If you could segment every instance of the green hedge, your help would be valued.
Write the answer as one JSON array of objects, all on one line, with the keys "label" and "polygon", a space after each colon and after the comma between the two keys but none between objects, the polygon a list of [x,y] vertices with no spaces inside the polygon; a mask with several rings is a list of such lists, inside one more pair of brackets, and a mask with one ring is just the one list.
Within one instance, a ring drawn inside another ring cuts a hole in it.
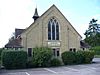
[{"label": "green hedge", "polygon": [[91,63],[93,58],[94,58],[94,52],[92,51],[83,51],[73,52],[67,51],[63,53],[62,52],[62,56],[61,54],[63,62],[65,65],[78,64],[87,63]]},{"label": "green hedge", "polygon": [[27,57],[27,52],[23,51],[16,51],[10,50],[6,50],[2,52],[2,58],[1,56],[2,62],[2,64],[5,68],[10,69],[24,68],[26,67]]},{"label": "green hedge", "polygon": [[52,60],[51,58],[50,65],[51,66],[61,66],[62,64],[61,60],[57,58],[53,58]]},{"label": "green hedge", "polygon": [[67,52],[62,53],[61,57],[62,55],[62,59],[65,65],[69,64],[73,64],[75,61],[75,53],[70,51],[65,51]]},{"label": "green hedge", "polygon": [[52,53],[53,55],[51,48],[45,47],[35,47],[37,48],[33,48],[33,55],[32,62],[34,67],[44,67],[49,66],[50,60],[52,57]]},{"label": "green hedge", "polygon": [[4,49],[0,48],[0,61],[1,59],[1,54],[3,50]]},{"label": "green hedge", "polygon": [[75,62],[73,63],[78,64],[79,64],[83,63],[84,59],[83,54],[82,56],[81,52],[77,52],[73,54],[75,54]]},{"label": "green hedge", "polygon": [[95,55],[94,51],[81,51],[79,52],[83,57],[83,58],[82,62],[85,63],[91,63],[93,58],[94,58],[94,53]]},{"label": "green hedge", "polygon": [[95,52],[95,55],[100,55],[100,46],[95,46],[97,47],[93,47],[89,50],[91,50]]}]

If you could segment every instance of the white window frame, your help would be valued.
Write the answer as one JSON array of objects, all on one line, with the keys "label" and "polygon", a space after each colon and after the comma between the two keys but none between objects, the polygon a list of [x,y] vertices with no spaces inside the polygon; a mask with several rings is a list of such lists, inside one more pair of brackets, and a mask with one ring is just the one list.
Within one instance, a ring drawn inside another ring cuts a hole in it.
[{"label": "white window frame", "polygon": [[[50,22],[51,27],[50,25],[51,29],[51,39],[47,39],[49,40],[53,40],[53,38],[52,34],[53,36],[52,31],[52,26],[54,22],[55,30],[55,36],[54,40],[57,40],[56,37],[57,37],[56,34],[57,36],[56,27],[56,26],[58,22],[59,32],[59,37],[58,35],[59,39],[58,40],[60,40],[60,27],[59,23],[56,19],[57,18],[52,17],[49,21],[48,24]],[[52,19],[52,23],[51,21]],[[54,21],[56,20],[56,22]],[[49,33],[49,32],[48,31],[48,33]]]}]

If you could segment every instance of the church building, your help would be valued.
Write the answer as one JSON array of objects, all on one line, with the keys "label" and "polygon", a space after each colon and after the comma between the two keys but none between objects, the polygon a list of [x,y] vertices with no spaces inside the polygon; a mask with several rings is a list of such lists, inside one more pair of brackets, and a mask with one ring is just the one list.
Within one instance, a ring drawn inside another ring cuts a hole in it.
[{"label": "church building", "polygon": [[55,54],[55,56],[60,56],[62,52],[67,51],[75,51],[80,50],[81,47],[80,42],[82,37],[81,36],[75,29],[71,24],[66,18],[55,5],[52,5],[49,9],[40,16],[39,17],[37,9],[36,7],[34,15],[33,17],[34,21],[28,28],[23,31],[24,32],[20,34],[21,38],[21,46],[26,49],[28,53],[31,52],[32,52],[32,48],[37,47],[42,47],[40,46],[48,47],[52,48],[52,49]]}]

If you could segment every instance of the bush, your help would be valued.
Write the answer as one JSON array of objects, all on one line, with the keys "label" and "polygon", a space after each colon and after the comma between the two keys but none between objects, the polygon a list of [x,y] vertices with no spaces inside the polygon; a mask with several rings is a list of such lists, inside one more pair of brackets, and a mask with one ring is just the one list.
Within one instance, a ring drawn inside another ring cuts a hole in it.
[{"label": "bush", "polygon": [[52,58],[50,62],[51,66],[60,66],[62,64],[60,59],[56,58],[53,58],[53,60]]},{"label": "bush", "polygon": [[44,67],[49,66],[50,60],[52,58],[52,54],[53,54],[51,49],[46,47],[37,47],[33,49],[33,59],[32,59],[34,67]]},{"label": "bush", "polygon": [[82,63],[91,63],[93,58],[94,58],[94,51],[78,51],[77,53],[81,54],[82,56]]},{"label": "bush", "polygon": [[1,59],[1,54],[3,50],[4,49],[0,48],[0,61]]},{"label": "bush", "polygon": [[31,60],[26,62],[28,63],[26,64],[27,68],[33,68],[34,66],[33,61]]},{"label": "bush", "polygon": [[100,55],[96,55],[93,57],[97,58],[100,58]]},{"label": "bush", "polygon": [[2,52],[2,58],[1,56],[2,60],[2,63],[5,68],[10,69],[24,68],[26,67],[27,57],[27,52],[23,51],[14,51],[10,50],[6,50]]},{"label": "bush", "polygon": [[75,55],[75,64],[82,64],[83,62],[83,58],[84,60],[82,53],[78,52],[76,52]]},{"label": "bush", "polygon": [[92,51],[86,51],[82,52],[83,54],[83,59],[84,57],[83,63],[91,63],[93,58],[94,58],[94,52]]},{"label": "bush", "polygon": [[92,51],[83,51],[73,52],[67,51],[69,52],[65,51],[67,52],[62,53],[62,59],[65,65],[76,64],[89,63],[91,63],[93,58],[94,58],[94,52]]},{"label": "bush", "polygon": [[93,47],[89,50],[91,50],[95,52],[95,55],[100,55],[100,46],[95,46],[97,47]]},{"label": "bush", "polygon": [[63,63],[66,65],[70,64],[74,64],[75,60],[75,53],[70,51],[65,51],[67,52],[62,53],[61,58],[62,56]]}]

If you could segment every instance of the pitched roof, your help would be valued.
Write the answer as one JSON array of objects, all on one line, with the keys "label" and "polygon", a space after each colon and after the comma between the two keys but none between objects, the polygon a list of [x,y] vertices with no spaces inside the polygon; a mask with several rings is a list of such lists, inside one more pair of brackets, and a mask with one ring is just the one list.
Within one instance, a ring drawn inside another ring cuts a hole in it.
[{"label": "pitched roof", "polygon": [[89,44],[82,40],[83,41],[80,41],[81,48],[90,48],[91,46]]},{"label": "pitched roof", "polygon": [[43,15],[44,17],[45,13],[47,13],[51,8],[55,7],[61,14],[71,26],[81,38],[82,38],[82,37],[71,24],[66,18],[55,5],[53,4],[48,10],[43,13],[40,17],[27,28],[23,33],[27,31],[34,23],[37,23],[35,22],[39,20],[38,19],[40,19]]},{"label": "pitched roof", "polygon": [[26,29],[17,29],[16,27],[15,32],[15,38],[16,38]]},{"label": "pitched roof", "polygon": [[10,41],[5,45],[5,48],[22,48],[21,44],[20,43],[20,39],[14,39]]}]

